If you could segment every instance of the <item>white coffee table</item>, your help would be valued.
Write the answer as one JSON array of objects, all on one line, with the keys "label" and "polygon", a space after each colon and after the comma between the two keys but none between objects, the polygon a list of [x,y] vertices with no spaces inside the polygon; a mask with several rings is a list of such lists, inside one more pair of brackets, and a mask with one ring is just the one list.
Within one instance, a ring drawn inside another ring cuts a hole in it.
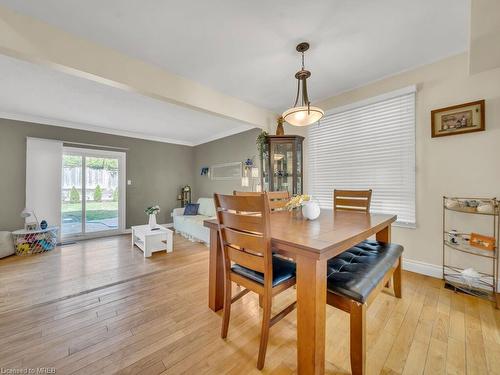
[{"label": "white coffee table", "polygon": [[166,250],[167,254],[173,251],[173,231],[160,225],[157,226],[158,230],[151,230],[150,225],[141,225],[139,226],[132,226],[132,248],[135,246],[139,247],[144,253],[144,257],[150,257],[154,252]]}]

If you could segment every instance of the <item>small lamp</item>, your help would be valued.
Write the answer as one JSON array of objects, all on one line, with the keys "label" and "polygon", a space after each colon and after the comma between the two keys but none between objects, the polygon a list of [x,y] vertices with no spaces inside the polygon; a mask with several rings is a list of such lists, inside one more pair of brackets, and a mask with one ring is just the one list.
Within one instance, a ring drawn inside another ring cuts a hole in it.
[{"label": "small lamp", "polygon": [[39,223],[36,215],[34,211],[29,209],[25,208],[20,214],[21,217],[25,219],[30,218],[28,217],[34,216],[37,226],[38,229],[39,227]]}]

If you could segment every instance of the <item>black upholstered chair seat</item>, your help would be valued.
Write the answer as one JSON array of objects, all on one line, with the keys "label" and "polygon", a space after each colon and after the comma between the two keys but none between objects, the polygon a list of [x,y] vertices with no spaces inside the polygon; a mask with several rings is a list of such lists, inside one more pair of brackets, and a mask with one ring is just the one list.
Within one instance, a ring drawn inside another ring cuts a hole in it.
[{"label": "black upholstered chair seat", "polygon": [[386,244],[373,240],[366,240],[333,258],[328,261],[327,266],[327,287],[329,292],[345,296],[361,303],[364,303],[371,292],[380,282],[401,255],[403,251],[403,247],[396,244]]},{"label": "black upholstered chair seat", "polygon": [[[273,278],[272,287],[276,286],[283,282],[295,277],[296,273],[296,268],[295,263],[279,257],[273,256]],[[231,268],[232,271],[240,275],[248,278],[259,283],[264,284],[264,274],[250,269],[237,264],[234,264]]]}]

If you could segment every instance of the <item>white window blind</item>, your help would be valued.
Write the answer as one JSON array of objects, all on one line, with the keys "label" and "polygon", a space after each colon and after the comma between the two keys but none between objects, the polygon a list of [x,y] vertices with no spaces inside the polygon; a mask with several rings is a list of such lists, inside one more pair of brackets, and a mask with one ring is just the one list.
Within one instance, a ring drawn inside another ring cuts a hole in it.
[{"label": "white window blind", "polygon": [[322,208],[333,209],[333,189],[373,189],[371,212],[380,213],[397,214],[399,224],[415,226],[415,91],[390,97],[386,97],[368,104],[364,103],[326,116],[319,125],[313,125],[308,129],[309,173],[309,192],[319,201]]}]

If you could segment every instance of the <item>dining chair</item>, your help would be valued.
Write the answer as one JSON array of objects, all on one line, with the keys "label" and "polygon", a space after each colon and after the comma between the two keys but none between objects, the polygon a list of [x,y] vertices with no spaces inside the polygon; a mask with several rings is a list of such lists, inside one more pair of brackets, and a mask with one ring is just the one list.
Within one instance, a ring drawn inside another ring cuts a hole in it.
[{"label": "dining chair", "polygon": [[334,210],[345,210],[365,212],[369,212],[370,208],[372,193],[372,189],[366,190],[340,190],[334,189]]},{"label": "dining chair", "polygon": [[[366,375],[366,311],[380,291],[391,285],[390,281],[393,280],[394,295],[398,298],[402,297],[401,282],[403,246],[374,240],[365,240],[333,258],[327,261],[327,304],[344,311],[350,314],[350,348],[351,370],[353,375]],[[372,190],[334,190],[334,210],[346,210],[364,212],[368,213],[370,209]]]},{"label": "dining chair", "polygon": [[[271,249],[270,218],[269,198],[267,192],[262,194],[242,196],[214,194],[214,198],[219,228],[219,235],[223,252],[224,270],[224,288],[223,319],[221,333],[221,338],[226,338],[228,333],[231,305],[250,291],[257,293],[263,302],[263,308],[261,332],[257,367],[260,371],[264,366],[266,352],[270,328],[294,309],[297,302],[292,303],[271,318],[272,297],[295,285],[296,281],[295,273],[296,269],[295,263],[273,256]],[[233,297],[232,292],[232,281],[246,288]]]},{"label": "dining chair", "polygon": [[270,202],[270,207],[272,211],[280,210],[284,210],[286,205],[290,199],[290,193],[287,191],[273,191],[268,193],[268,195]]},{"label": "dining chair", "polygon": [[[268,196],[270,209],[273,211],[283,210],[290,199],[290,195],[288,191],[274,191],[272,192],[267,192]],[[255,196],[263,194],[263,192],[253,192],[237,191],[233,191],[233,195],[242,196]]]}]

